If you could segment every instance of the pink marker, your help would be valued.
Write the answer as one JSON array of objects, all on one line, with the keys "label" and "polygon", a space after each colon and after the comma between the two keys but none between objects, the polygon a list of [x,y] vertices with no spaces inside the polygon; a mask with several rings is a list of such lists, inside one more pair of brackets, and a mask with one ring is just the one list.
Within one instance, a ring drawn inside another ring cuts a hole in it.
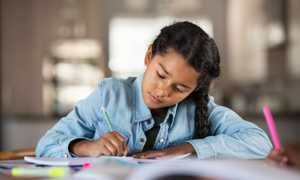
[{"label": "pink marker", "polygon": [[83,165],[83,169],[85,169],[91,166],[92,165],[94,164],[92,163],[84,163]]},{"label": "pink marker", "polygon": [[275,125],[273,120],[272,115],[269,108],[266,106],[263,107],[263,112],[267,122],[268,126],[273,142],[276,149],[278,149],[282,146],[281,145],[278,135]]}]

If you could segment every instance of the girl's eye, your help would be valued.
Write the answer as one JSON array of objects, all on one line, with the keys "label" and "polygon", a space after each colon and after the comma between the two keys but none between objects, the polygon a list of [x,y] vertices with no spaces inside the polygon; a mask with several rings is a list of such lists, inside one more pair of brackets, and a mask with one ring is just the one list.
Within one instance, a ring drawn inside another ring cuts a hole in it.
[{"label": "girl's eye", "polygon": [[177,87],[176,86],[177,91],[181,93],[183,93],[183,91],[182,91]]},{"label": "girl's eye", "polygon": [[164,77],[159,74],[157,70],[157,75],[161,78],[163,79]]}]

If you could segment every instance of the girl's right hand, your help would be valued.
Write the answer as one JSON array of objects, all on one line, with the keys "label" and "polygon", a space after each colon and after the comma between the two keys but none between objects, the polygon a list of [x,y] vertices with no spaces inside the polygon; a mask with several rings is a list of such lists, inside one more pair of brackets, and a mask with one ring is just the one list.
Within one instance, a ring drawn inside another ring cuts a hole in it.
[{"label": "girl's right hand", "polygon": [[121,134],[116,131],[111,131],[113,132],[108,132],[98,139],[94,141],[83,140],[81,141],[74,142],[74,144],[71,144],[69,150],[73,153],[78,156],[83,156],[98,157],[102,155],[111,156],[119,156],[124,155],[126,156],[129,151],[129,147],[125,145],[127,144],[126,139]]},{"label": "girl's right hand", "polygon": [[129,147],[126,146],[126,138],[125,138],[120,134],[116,131],[111,131],[113,132],[108,132],[98,139],[94,141],[90,141],[90,143],[88,149],[89,153],[91,157],[97,157],[101,155],[112,156],[119,156],[124,155],[126,156],[129,151]]}]

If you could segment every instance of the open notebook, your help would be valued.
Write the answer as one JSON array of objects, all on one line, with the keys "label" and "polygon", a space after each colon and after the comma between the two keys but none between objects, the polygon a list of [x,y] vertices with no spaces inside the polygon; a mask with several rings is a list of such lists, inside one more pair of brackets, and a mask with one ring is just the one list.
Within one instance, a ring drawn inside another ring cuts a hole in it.
[{"label": "open notebook", "polygon": [[104,160],[91,166],[88,168],[77,172],[73,174],[73,178],[84,179],[89,179],[91,178],[107,180],[147,180],[170,179],[200,179],[231,180],[241,180],[239,179],[248,180],[280,180],[284,179],[295,180],[300,180],[300,173],[291,169],[272,166],[267,165],[263,160],[244,160],[222,159],[209,159],[211,160],[175,161],[177,162],[167,161],[163,163],[153,164],[153,163],[138,165],[140,164],[128,164],[116,161],[108,160]]},{"label": "open notebook", "polygon": [[184,155],[178,156],[174,158],[167,160],[146,159],[135,159],[131,157],[122,157],[106,156],[102,156],[95,158],[90,157],[70,158],[54,158],[34,157],[29,157],[25,156],[24,159],[25,161],[37,164],[55,166],[75,166],[82,165],[86,163],[95,163],[99,162],[104,159],[113,159],[130,162],[143,162],[150,163],[159,162],[170,161],[179,160],[184,158],[190,155],[191,154],[186,154]]}]

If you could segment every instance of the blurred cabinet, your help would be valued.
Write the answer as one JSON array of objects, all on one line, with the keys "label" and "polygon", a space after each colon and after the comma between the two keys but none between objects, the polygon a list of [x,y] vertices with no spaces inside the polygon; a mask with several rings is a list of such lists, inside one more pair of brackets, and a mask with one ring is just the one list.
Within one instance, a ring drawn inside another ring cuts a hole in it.
[{"label": "blurred cabinet", "polygon": [[43,111],[45,116],[56,116],[60,117],[68,114],[72,110],[75,103],[85,98],[92,93],[99,81],[104,78],[104,71],[100,68],[103,67],[101,64],[102,51],[101,44],[94,39],[79,38],[75,39],[62,39],[54,41],[51,45],[49,50],[49,54],[44,58],[42,71],[43,77]]}]

